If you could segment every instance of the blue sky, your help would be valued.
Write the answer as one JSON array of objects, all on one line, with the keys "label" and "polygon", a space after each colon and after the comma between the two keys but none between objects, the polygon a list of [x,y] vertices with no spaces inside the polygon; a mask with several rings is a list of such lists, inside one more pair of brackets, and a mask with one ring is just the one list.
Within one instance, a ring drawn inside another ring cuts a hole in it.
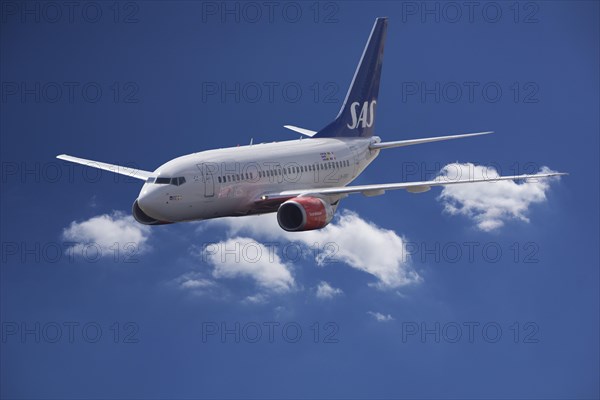
[{"label": "blue sky", "polygon": [[[262,3],[181,2],[75,3],[73,7],[2,1],[0,12],[0,114],[2,174],[1,210],[1,395],[7,398],[83,397],[218,398],[294,397],[411,398],[595,398],[599,396],[598,154],[599,112],[599,6],[597,2],[483,2],[471,12],[464,4],[405,2],[276,2],[272,11]],[[373,199],[355,195],[343,201],[337,218],[324,233],[294,238],[276,233],[271,217],[142,228],[128,217],[141,182],[69,165],[53,157],[62,153],[150,170],[178,155],[219,147],[296,138],[283,124],[320,129],[336,115],[375,17],[390,17],[375,132],[387,141],[494,129],[491,136],[384,151],[355,183],[378,183],[431,178],[449,163],[491,166],[503,174],[536,172],[544,167],[571,174],[547,184],[501,186],[505,202],[497,202],[498,192],[432,192],[416,195],[396,191]],[[275,255],[251,264],[244,258],[220,262],[220,250],[237,244],[276,248]],[[464,204],[474,194],[495,216]],[[335,250],[334,258],[322,257],[324,248]],[[449,212],[448,205],[458,205],[461,212]],[[135,241],[133,255],[125,245]],[[490,219],[501,223],[488,230]]]}]

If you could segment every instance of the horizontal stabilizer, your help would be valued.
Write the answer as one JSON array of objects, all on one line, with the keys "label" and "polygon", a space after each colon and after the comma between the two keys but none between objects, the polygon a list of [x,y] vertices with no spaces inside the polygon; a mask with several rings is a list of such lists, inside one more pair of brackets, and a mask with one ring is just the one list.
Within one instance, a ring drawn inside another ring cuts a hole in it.
[{"label": "horizontal stabilizer", "polygon": [[437,137],[426,138],[407,140],[388,142],[374,143],[369,146],[371,150],[391,148],[396,147],[400,147],[419,144],[441,141],[457,139],[476,136],[485,135],[493,133],[493,131],[482,132],[465,134],[454,135]]},{"label": "horizontal stabilizer", "polygon": [[311,137],[315,135],[318,132],[290,125],[284,125],[284,128],[297,132],[303,135]]}]

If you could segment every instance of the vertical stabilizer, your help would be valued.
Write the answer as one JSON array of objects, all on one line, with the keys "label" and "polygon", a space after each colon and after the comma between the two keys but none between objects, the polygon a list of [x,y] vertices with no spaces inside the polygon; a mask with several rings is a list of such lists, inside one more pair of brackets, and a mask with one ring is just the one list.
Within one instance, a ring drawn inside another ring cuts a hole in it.
[{"label": "vertical stabilizer", "polygon": [[373,27],[343,104],[336,119],[317,133],[314,137],[369,137],[373,136],[376,111],[383,57],[384,45],[387,27],[387,18],[377,18]]}]

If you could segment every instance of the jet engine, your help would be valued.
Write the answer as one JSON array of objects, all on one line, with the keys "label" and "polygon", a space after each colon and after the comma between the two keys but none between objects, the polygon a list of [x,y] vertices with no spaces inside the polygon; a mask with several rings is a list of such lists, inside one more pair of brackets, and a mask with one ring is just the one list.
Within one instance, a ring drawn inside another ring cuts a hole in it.
[{"label": "jet engine", "polygon": [[323,228],[332,220],[335,209],[323,199],[315,197],[296,197],[285,202],[280,205],[277,212],[277,219],[281,228],[287,231],[305,231]]}]

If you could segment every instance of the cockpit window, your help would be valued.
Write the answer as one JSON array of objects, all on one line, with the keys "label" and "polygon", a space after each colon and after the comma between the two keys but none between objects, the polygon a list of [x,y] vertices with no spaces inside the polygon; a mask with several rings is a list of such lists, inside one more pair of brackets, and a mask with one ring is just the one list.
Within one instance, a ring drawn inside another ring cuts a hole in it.
[{"label": "cockpit window", "polygon": [[149,177],[146,182],[152,184],[150,183],[154,183],[156,179],[155,177]]},{"label": "cockpit window", "polygon": [[157,178],[152,177],[148,178],[147,183],[164,184],[170,184],[178,186],[184,184],[186,181],[184,177],[176,177],[172,178],[164,177],[159,177]]}]

